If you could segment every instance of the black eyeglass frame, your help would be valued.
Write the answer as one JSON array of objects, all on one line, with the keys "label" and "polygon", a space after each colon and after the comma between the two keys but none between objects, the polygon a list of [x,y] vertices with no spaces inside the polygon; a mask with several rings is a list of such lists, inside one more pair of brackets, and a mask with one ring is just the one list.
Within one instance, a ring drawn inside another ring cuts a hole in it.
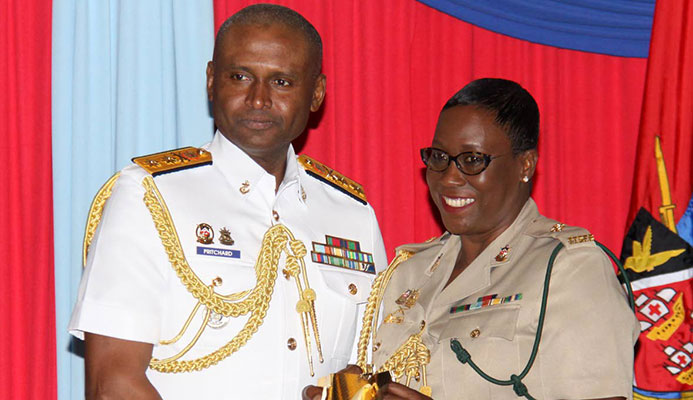
[{"label": "black eyeglass frame", "polygon": [[[454,157],[445,151],[434,147],[428,147],[420,149],[420,154],[422,161],[427,168],[437,172],[445,172],[449,167],[453,160],[458,170],[465,175],[470,176],[479,175],[487,169],[491,161],[502,156],[503,155],[495,156],[479,152],[469,151],[460,153]],[[462,156],[467,156],[470,155],[484,159],[484,167],[479,171],[475,173],[468,173],[464,171],[458,159]],[[446,155],[448,162],[445,168],[438,170],[432,168],[428,165],[427,158],[425,154],[428,151],[438,151]]]}]

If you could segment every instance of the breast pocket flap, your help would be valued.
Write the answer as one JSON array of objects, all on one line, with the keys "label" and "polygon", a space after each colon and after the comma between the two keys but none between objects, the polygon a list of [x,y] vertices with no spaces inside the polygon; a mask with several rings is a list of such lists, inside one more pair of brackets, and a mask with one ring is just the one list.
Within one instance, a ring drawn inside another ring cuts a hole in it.
[{"label": "breast pocket flap", "polygon": [[511,340],[514,338],[517,325],[517,321],[520,309],[519,305],[510,305],[512,306],[490,307],[485,310],[459,313],[458,315],[453,314],[449,322],[441,334],[441,340],[448,340],[451,338],[456,338],[473,339],[487,337],[493,337]]},{"label": "breast pocket flap", "polygon": [[321,268],[321,276],[327,287],[340,295],[358,304],[366,302],[369,295],[373,276],[371,275],[359,272],[343,271],[336,268]]}]

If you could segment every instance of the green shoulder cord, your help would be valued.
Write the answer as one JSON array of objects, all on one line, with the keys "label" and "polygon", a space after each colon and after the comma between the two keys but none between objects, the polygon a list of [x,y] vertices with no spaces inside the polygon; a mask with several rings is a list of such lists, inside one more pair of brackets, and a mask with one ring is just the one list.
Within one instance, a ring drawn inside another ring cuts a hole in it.
[{"label": "green shoulder cord", "polygon": [[[541,338],[545,316],[548,297],[549,285],[551,273],[555,259],[559,251],[564,247],[560,242],[553,250],[549,259],[546,273],[536,334],[532,350],[528,361],[522,372],[518,375],[512,374],[509,380],[502,380],[496,379],[483,372],[472,360],[470,354],[461,344],[456,338],[451,339],[451,348],[456,354],[458,360],[463,364],[467,364],[484,379],[494,384],[504,386],[512,385],[513,389],[517,396],[531,400],[535,400],[528,392],[527,387],[522,383],[522,379],[527,375],[532,366],[537,354]],[[627,291],[630,308],[635,311],[634,299],[630,282],[620,261],[609,249],[599,242],[595,242],[616,264],[623,279]]]}]

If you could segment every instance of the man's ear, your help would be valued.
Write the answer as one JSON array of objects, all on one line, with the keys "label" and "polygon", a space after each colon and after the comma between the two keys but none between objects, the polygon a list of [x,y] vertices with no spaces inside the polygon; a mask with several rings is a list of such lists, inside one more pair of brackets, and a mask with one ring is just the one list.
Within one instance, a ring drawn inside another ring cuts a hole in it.
[{"label": "man's ear", "polygon": [[206,86],[208,98],[209,102],[213,101],[213,94],[214,72],[214,66],[213,61],[209,61],[207,65],[206,72]]},{"label": "man's ear", "polygon": [[[311,112],[316,112],[320,107],[323,101],[325,96],[326,86],[326,78],[324,74],[319,74],[316,78],[316,82],[315,82],[311,104],[311,109],[310,107]],[[209,77],[208,80],[209,83]]]}]

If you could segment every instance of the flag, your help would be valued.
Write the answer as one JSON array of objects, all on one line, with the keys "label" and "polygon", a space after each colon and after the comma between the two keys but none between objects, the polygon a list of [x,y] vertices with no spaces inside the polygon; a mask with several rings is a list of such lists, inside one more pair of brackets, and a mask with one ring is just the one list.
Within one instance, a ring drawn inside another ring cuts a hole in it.
[{"label": "flag", "polygon": [[[635,387],[652,398],[680,398],[678,397],[662,397],[666,393],[670,394],[693,390],[693,284],[693,248],[684,240],[641,208],[634,220],[625,238],[621,258],[634,292],[636,315],[640,323],[641,332],[635,357]],[[655,397],[653,392],[660,392]]]},{"label": "flag", "polygon": [[[687,211],[693,184],[693,66],[693,0],[656,2],[642,111],[638,136],[634,178],[628,219],[632,224],[624,240],[621,258],[633,282],[636,304],[636,313],[641,325],[641,335],[636,349],[634,399],[693,398],[693,342],[692,338],[693,300],[693,260],[689,243],[684,240],[692,237],[693,210]],[[682,230],[680,237],[677,233],[677,227]],[[660,222],[651,215],[656,215]]]}]

